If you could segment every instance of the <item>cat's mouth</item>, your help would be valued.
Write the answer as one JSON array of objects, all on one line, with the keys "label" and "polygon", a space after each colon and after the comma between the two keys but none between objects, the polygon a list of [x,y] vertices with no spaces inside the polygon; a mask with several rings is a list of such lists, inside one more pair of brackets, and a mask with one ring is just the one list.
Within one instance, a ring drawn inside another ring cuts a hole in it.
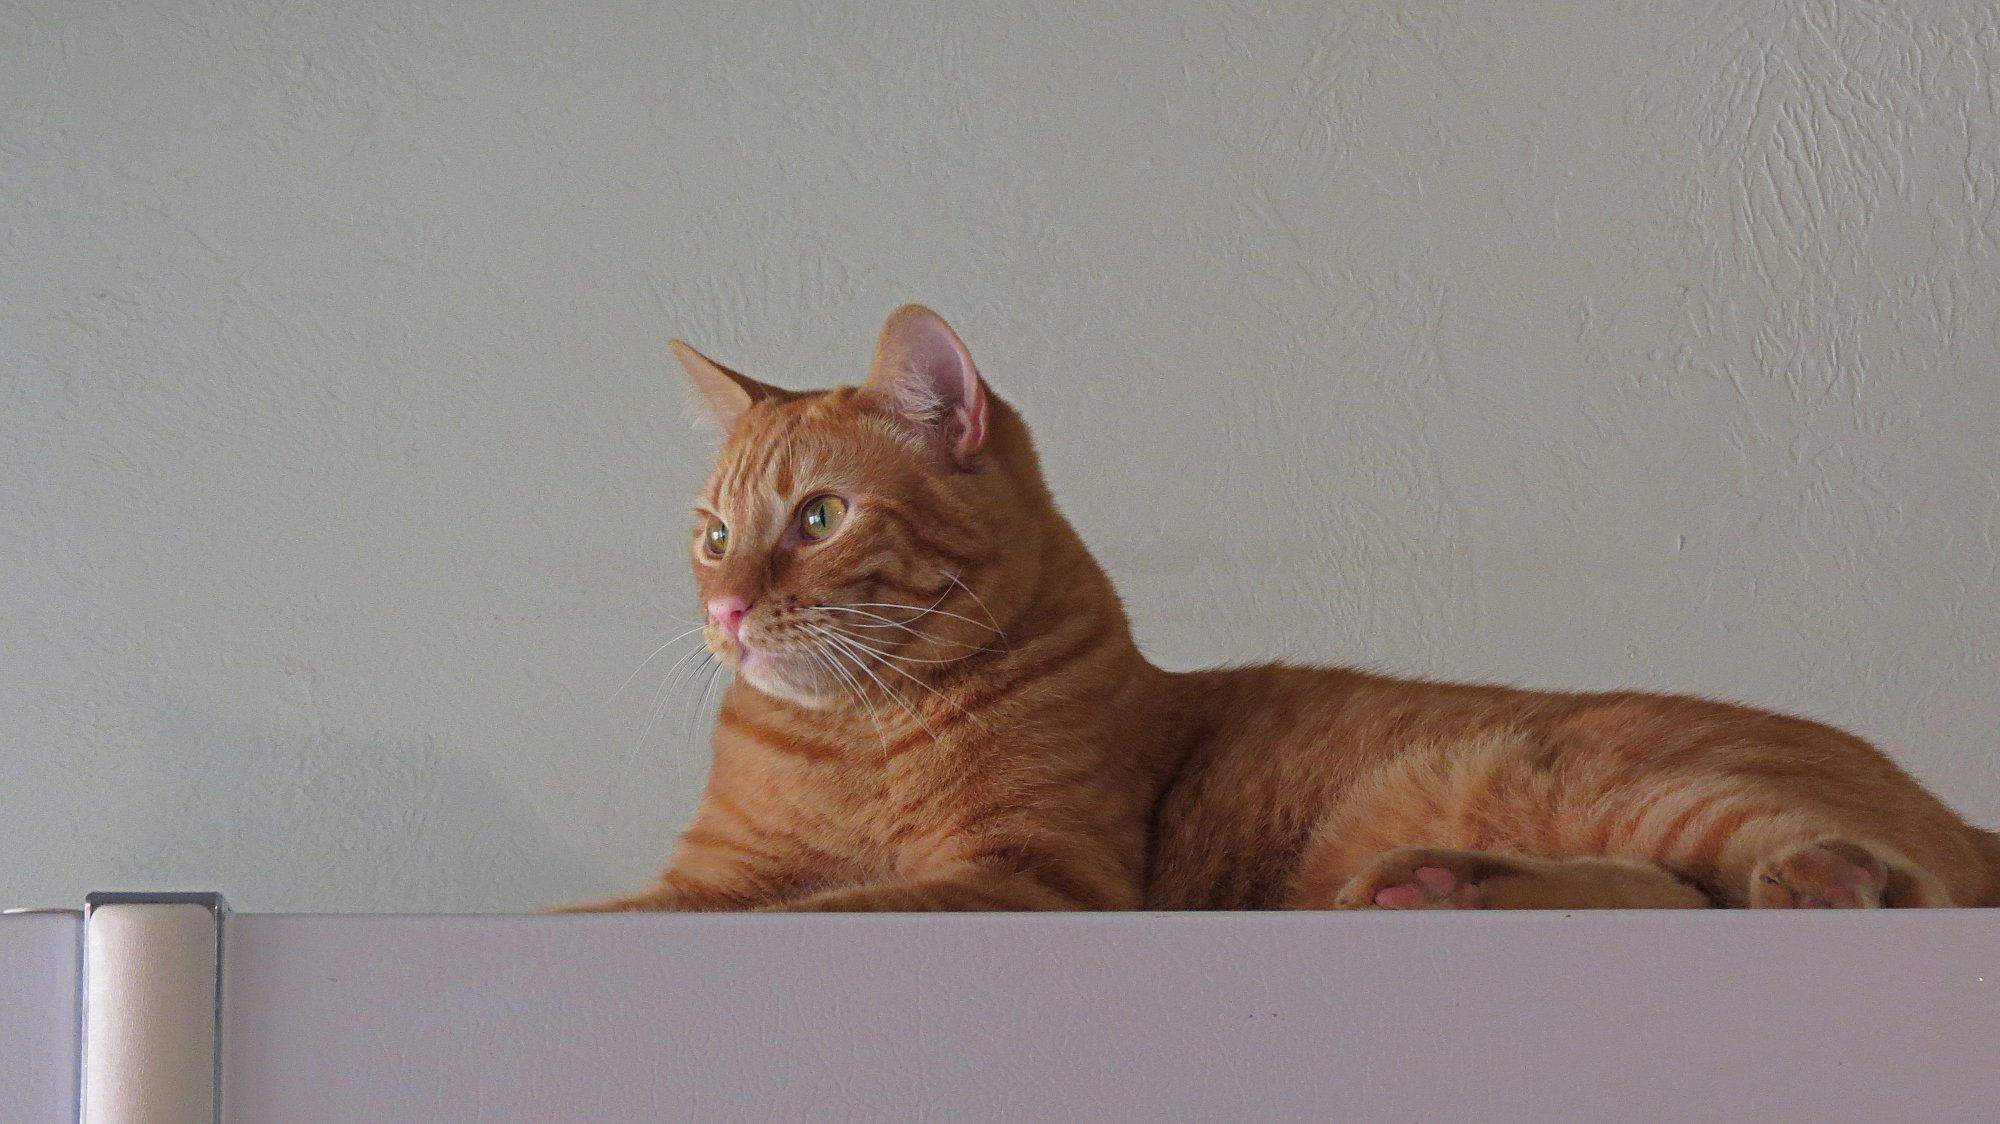
[{"label": "cat's mouth", "polygon": [[[711,650],[740,680],[766,694],[813,709],[863,709],[874,713],[879,694],[896,700],[902,679],[924,687],[918,677],[927,666],[951,662],[960,654],[947,647],[942,655],[916,656],[903,653],[897,632],[932,639],[900,618],[877,614],[873,606],[866,610],[839,608],[816,616],[796,615],[750,622],[734,636],[710,629]],[[858,614],[868,619],[853,621],[831,615],[835,612]],[[962,642],[943,641],[966,649],[974,646]],[[872,634],[864,629],[876,629],[889,635]]]}]

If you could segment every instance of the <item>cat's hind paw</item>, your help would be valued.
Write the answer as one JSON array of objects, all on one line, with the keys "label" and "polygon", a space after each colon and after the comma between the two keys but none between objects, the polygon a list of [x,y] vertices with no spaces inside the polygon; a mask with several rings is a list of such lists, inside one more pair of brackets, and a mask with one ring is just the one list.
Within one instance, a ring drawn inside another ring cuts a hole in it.
[{"label": "cat's hind paw", "polygon": [[1882,858],[1861,844],[1835,837],[1825,837],[1794,847],[1759,865],[1752,874],[1749,905],[1754,908],[1874,908],[1882,906],[1889,880],[1889,868]]}]

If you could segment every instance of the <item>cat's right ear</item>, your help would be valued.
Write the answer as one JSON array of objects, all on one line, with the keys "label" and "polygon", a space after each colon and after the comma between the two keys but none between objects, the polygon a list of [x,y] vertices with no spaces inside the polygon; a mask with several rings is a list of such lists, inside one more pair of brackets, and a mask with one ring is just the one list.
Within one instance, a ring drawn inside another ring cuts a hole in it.
[{"label": "cat's right ear", "polygon": [[725,433],[730,431],[745,412],[756,403],[780,395],[779,391],[717,363],[678,339],[669,341],[669,348],[685,372],[691,385],[688,414],[698,423],[711,423]]},{"label": "cat's right ear", "polygon": [[964,343],[938,314],[920,305],[906,305],[891,313],[880,334],[867,388],[905,419],[920,426],[935,437],[961,467],[967,466],[985,444],[988,412],[985,388]]}]

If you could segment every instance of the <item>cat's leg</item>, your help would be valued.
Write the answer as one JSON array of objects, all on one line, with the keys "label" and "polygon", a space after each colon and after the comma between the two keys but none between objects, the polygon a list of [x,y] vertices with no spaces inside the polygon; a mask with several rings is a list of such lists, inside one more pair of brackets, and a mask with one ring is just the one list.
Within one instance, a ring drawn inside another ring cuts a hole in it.
[{"label": "cat's leg", "polygon": [[1070,899],[1030,879],[988,876],[970,871],[964,875],[868,885],[828,891],[795,900],[761,907],[762,912],[1023,912],[1098,909],[1093,902]]},{"label": "cat's leg", "polygon": [[[1721,906],[1733,908],[1849,908],[1950,906],[1955,903],[1946,882],[1904,850],[1865,831],[1852,830],[1855,817],[1824,808],[1804,807],[1776,796],[1746,797],[1632,802],[1643,810],[1607,840],[1615,852],[1646,856],[1703,888]],[[1953,857],[1949,843],[1906,832],[1900,838],[1916,851],[1943,863]]]},{"label": "cat's leg", "polygon": [[953,851],[950,858],[925,863],[907,879],[835,889],[763,907],[767,910],[793,912],[1081,911],[1133,909],[1141,905],[1141,889],[1126,866],[1104,847],[1084,840],[1070,849],[1044,842],[1026,840],[976,843]]},{"label": "cat's leg", "polygon": [[1896,837],[1910,849],[1882,841],[1874,832],[1853,830],[1859,817],[1823,807],[1805,806],[1780,794],[1752,794],[1702,798],[1699,793],[1680,800],[1632,801],[1641,811],[1608,835],[1612,851],[1649,857],[1705,889],[1718,905],[1731,908],[1851,908],[1948,906],[1955,903],[1944,880],[1910,855],[1921,853],[1942,864],[1953,858],[1950,843],[1907,831]]},{"label": "cat's leg", "polygon": [[1703,893],[1658,866],[1641,862],[1600,858],[1536,859],[1474,851],[1428,848],[1402,848],[1380,854],[1346,882],[1330,902],[1295,901],[1293,908],[1386,909],[1557,909],[1627,908],[1709,908],[1713,904]]},{"label": "cat's leg", "polygon": [[853,880],[851,875],[808,849],[791,846],[782,837],[759,838],[755,847],[735,838],[698,827],[686,831],[667,870],[651,885],[637,893],[599,902],[555,906],[543,912],[709,912],[749,910],[822,891],[826,887]]},{"label": "cat's leg", "polygon": [[735,911],[753,908],[765,899],[747,888],[690,883],[676,878],[670,873],[636,894],[596,902],[564,904],[545,908],[541,912],[556,913],[687,912]]}]

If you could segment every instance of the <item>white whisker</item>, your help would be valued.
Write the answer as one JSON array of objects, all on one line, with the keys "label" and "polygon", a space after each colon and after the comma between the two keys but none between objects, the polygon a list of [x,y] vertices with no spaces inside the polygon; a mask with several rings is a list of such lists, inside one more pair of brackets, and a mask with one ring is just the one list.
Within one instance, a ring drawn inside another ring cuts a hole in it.
[{"label": "white whisker", "polygon": [[986,616],[990,626],[1003,645],[1009,644],[1003,631],[997,624],[997,620],[991,610],[979,595],[960,579],[956,573],[944,572],[948,580],[972,598]]},{"label": "white whisker", "polygon": [[842,612],[869,618],[883,623],[876,624],[864,623],[853,623],[850,627],[877,629],[895,628],[927,642],[940,645],[953,645],[969,649],[973,652],[988,651],[989,647],[937,636],[912,627],[906,623],[892,620],[884,616],[848,606],[820,605],[815,608],[837,612]]},{"label": "white whisker", "polygon": [[806,653],[817,664],[830,670],[842,684],[844,690],[867,710],[870,728],[875,732],[882,751],[882,761],[885,766],[890,760],[890,748],[886,732],[882,726],[877,708],[860,684],[832,653],[822,651],[823,640],[807,646]]},{"label": "white whisker", "polygon": [[685,662],[696,653],[690,652],[682,657],[663,677],[647,710],[647,719],[633,745],[629,755],[630,759],[636,760],[637,754],[663,710],[665,702],[676,674]]},{"label": "white whisker", "polygon": [[935,741],[935,733],[912,706],[879,677],[861,656],[848,649],[848,643],[837,635],[813,625],[806,626],[833,642],[834,646],[830,651],[844,655],[853,662],[855,666],[877,684],[888,697],[893,701]]},{"label": "white whisker", "polygon": [[702,631],[704,626],[696,625],[665,642],[648,655],[621,686],[613,692],[611,699],[615,699],[638,675],[654,658],[669,647],[690,635]]},{"label": "white whisker", "polygon": [[857,703],[867,706],[873,714],[873,704],[860,689],[859,684],[845,668],[832,661],[823,649],[823,643],[819,641],[809,642],[803,651],[806,656],[837,680],[843,692],[851,695]]},{"label": "white whisker", "polygon": [[691,665],[687,661],[698,656],[713,660],[704,645],[680,657],[664,676],[648,709],[648,717],[640,733],[629,749],[627,759],[619,774],[617,784],[622,788],[629,777],[641,749],[644,745],[651,730],[664,714],[676,681],[683,669],[691,666],[697,670],[703,665],[699,661]]},{"label": "white whisker", "polygon": [[[672,694],[686,687],[691,688],[704,672],[716,664],[711,654],[705,646],[689,654],[693,659],[677,665],[675,671],[671,672],[668,681],[670,685],[669,702]],[[654,718],[664,717],[664,710]]]},{"label": "white whisker", "polygon": [[957,657],[941,659],[927,659],[894,654],[875,646],[865,638],[856,636],[836,626],[827,626],[836,632],[875,655],[887,659],[914,664],[930,664],[937,665],[958,663],[964,657]]},{"label": "white whisker", "polygon": [[831,663],[817,642],[805,646],[802,653],[824,672],[835,680],[843,695],[854,699],[857,704],[866,705],[872,708],[872,703],[863,696],[855,694],[855,685],[845,670]]},{"label": "white whisker", "polygon": [[[983,727],[987,726],[979,717],[951,698],[909,672],[892,663],[884,662],[883,667],[900,675],[938,698],[973,722]],[[857,649],[861,647],[850,640],[832,633],[825,633],[839,645]],[[869,649],[862,649],[870,654],[878,656],[883,654]]]},{"label": "white whisker", "polygon": [[916,606],[897,603],[859,603],[851,603],[858,608],[893,608],[914,611],[914,615],[906,619],[903,623],[920,619],[929,615],[939,615],[963,621],[985,630],[991,627],[985,622],[959,614],[936,608],[928,608],[918,611]]},{"label": "white whisker", "polygon": [[721,661],[709,658],[709,673],[704,681],[698,705],[689,715],[687,731],[690,736],[694,733],[696,723],[703,717],[709,714],[709,695],[716,682],[720,680],[724,669]]}]

